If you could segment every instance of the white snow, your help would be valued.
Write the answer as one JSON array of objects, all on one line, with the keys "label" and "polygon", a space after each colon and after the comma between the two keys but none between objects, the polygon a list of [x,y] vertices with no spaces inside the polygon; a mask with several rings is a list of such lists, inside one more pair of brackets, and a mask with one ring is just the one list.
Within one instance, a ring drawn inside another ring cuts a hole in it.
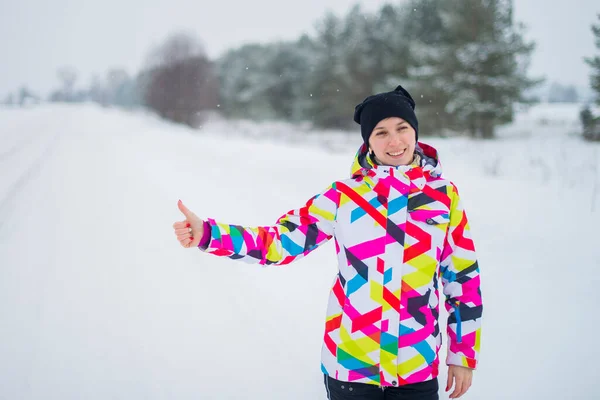
[{"label": "white snow", "polygon": [[[268,225],[286,211],[298,207],[334,180],[347,177],[359,139],[358,130],[348,137],[335,132],[324,134],[326,145],[314,133],[293,133],[293,126],[213,121],[199,132],[160,121],[154,117],[85,105],[74,106],[42,105],[25,109],[0,109],[0,399],[211,399],[286,400],[325,399],[319,360],[327,296],[336,271],[334,246],[330,242],[299,262],[285,267],[262,268],[181,248],[173,235],[172,223],[183,218],[175,206],[179,198],[200,216],[247,225]],[[600,399],[597,332],[600,327],[600,246],[597,239],[600,220],[600,145],[582,142],[577,136],[579,105],[541,105],[520,114],[512,125],[502,128],[497,141],[474,141],[462,138],[422,140],[437,147],[447,176],[457,184],[469,216],[482,271],[484,314],[481,361],[466,399]],[[443,367],[440,381],[442,400],[447,370]]]}]

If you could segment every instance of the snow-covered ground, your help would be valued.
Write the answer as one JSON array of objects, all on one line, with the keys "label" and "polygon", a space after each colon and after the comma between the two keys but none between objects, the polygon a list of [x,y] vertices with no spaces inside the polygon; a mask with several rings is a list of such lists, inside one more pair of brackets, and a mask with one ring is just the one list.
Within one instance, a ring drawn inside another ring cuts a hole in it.
[{"label": "snow-covered ground", "polygon": [[[334,245],[330,242],[306,258],[286,267],[261,268],[181,248],[172,233],[172,222],[183,219],[175,206],[179,198],[200,216],[247,225],[267,225],[288,210],[297,207],[334,180],[346,177],[361,137],[329,133],[324,141],[307,132],[294,134],[292,126],[213,121],[197,132],[143,115],[86,106],[40,105],[29,109],[0,109],[0,399],[205,399],[292,400],[325,399],[319,360],[326,302],[336,270]],[[482,356],[472,387],[463,399],[600,399],[597,334],[600,324],[600,246],[597,233],[600,221],[600,146],[576,138],[578,105],[542,105],[520,114],[513,124],[501,129],[498,141],[422,138],[439,149],[446,175],[456,183],[465,202],[480,260],[484,301]],[[445,383],[446,368],[439,380]]]}]

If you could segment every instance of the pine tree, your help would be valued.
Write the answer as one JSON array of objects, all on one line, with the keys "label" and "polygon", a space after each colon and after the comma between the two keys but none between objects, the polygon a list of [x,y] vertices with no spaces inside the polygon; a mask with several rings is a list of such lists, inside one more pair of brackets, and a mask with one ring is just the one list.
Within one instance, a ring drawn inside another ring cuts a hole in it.
[{"label": "pine tree", "polygon": [[318,32],[315,41],[315,66],[307,84],[309,89],[305,95],[310,100],[307,112],[307,117],[316,126],[326,128],[337,128],[347,125],[351,119],[351,111],[340,101],[346,88],[346,79],[343,61],[343,43],[342,39],[343,25],[341,20],[330,12],[317,27]]},{"label": "pine tree", "polygon": [[416,111],[419,121],[421,137],[431,134],[442,134],[446,131],[455,128],[451,123],[452,119],[445,108],[451,99],[451,94],[446,90],[449,72],[446,64],[448,56],[452,52],[451,43],[445,32],[445,28],[442,18],[442,0],[411,0],[407,5],[406,11],[403,15],[404,36],[408,43],[405,55],[408,61],[407,77],[403,82],[407,89],[411,92],[417,103]]},{"label": "pine tree", "polygon": [[526,77],[526,69],[534,45],[523,40],[523,27],[514,22],[512,0],[451,0],[437,1],[432,0],[422,3],[430,8],[426,14],[437,13],[438,18],[428,17],[432,24],[441,24],[437,30],[440,35],[436,38],[426,38],[432,42],[417,39],[411,46],[411,52],[414,63],[410,76],[418,90],[415,96],[419,107],[419,102],[424,104],[430,127],[438,133],[445,128],[460,132],[465,132],[474,137],[492,138],[497,125],[512,122],[514,102],[528,102],[524,95],[525,91],[539,82]]},{"label": "pine tree", "polygon": [[410,20],[406,18],[402,8],[389,4],[385,4],[379,11],[374,22],[374,34],[378,44],[381,48],[381,63],[382,75],[378,77],[373,88],[373,92],[382,92],[392,90],[400,84],[405,84],[408,72],[410,54],[408,54],[410,38],[410,31],[414,27],[410,25]]},{"label": "pine tree", "polygon": [[384,6],[377,14],[367,13],[357,5],[351,9],[342,20],[331,14],[327,15],[319,27],[315,41],[318,51],[318,60],[311,78],[311,85],[313,98],[312,119],[317,126],[333,128],[351,128],[355,126],[352,117],[355,105],[376,91],[390,91],[400,83],[398,76],[405,75],[407,63],[405,50],[407,41],[403,38],[401,21],[397,9],[390,5]]},{"label": "pine tree", "polygon": [[277,43],[269,46],[267,62],[265,68],[265,80],[262,84],[264,87],[263,94],[273,113],[275,118],[284,120],[299,121],[304,117],[305,105],[301,100],[306,94],[305,84],[308,80],[312,66],[313,42],[305,36],[297,41],[286,43]]},{"label": "pine tree", "polygon": [[271,118],[275,116],[265,95],[265,82],[271,79],[266,71],[268,66],[269,52],[268,45],[248,44],[237,49],[231,50],[218,60],[217,67],[221,91],[219,108],[222,112],[231,117],[256,119]]},{"label": "pine tree", "polygon": [[[586,61],[588,65],[593,69],[590,81],[592,88],[596,94],[596,104],[600,105],[600,55],[598,55],[593,58],[587,58]],[[595,37],[595,45],[600,52],[600,14],[597,15],[599,20],[598,24],[592,26],[592,31]]]},{"label": "pine tree", "polygon": [[[600,141],[600,116],[595,116],[589,106],[587,106],[580,112],[580,117],[583,128],[583,137],[588,140]],[[592,73],[590,77],[590,83],[592,88],[596,95],[596,104],[600,106],[600,55],[598,55],[593,58],[587,58],[586,61],[592,69]],[[596,46],[600,51],[600,22],[596,25],[592,25],[592,31],[595,37],[595,42]],[[598,14],[598,18],[600,21],[600,14]]]},{"label": "pine tree", "polygon": [[526,68],[534,45],[523,40],[522,26],[514,24],[512,0],[450,0],[444,3],[444,17],[447,22],[447,32],[451,40],[450,49],[452,49],[447,65],[451,68],[447,88],[452,97],[445,110],[451,114],[456,125],[474,137],[490,138],[494,136],[495,126],[513,121],[515,102],[527,102],[523,95],[524,91],[535,85],[537,81],[530,79],[526,76]]},{"label": "pine tree", "polygon": [[341,41],[343,45],[342,60],[345,82],[344,92],[339,94],[340,100],[347,110],[346,114],[351,116],[355,105],[373,92],[375,84],[385,72],[384,58],[386,57],[385,40],[381,35],[382,27],[377,20],[376,16],[362,11],[361,6],[354,6],[344,20]]},{"label": "pine tree", "polygon": [[314,66],[314,43],[305,35],[295,42],[279,42],[267,44],[249,44],[229,51],[218,60],[217,65],[221,91],[219,110],[229,117],[246,118],[257,120],[273,119],[297,121],[307,117],[307,109],[313,107],[305,97],[310,93],[308,85]]}]

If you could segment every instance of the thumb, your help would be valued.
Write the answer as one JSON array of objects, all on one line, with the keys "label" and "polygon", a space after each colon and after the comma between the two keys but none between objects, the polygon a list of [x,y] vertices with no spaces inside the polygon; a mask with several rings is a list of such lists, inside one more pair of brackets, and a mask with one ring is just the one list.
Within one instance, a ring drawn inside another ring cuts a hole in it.
[{"label": "thumb", "polygon": [[186,218],[188,218],[192,216],[193,214],[183,203],[180,199],[178,202],[178,206],[179,210],[183,213]]}]

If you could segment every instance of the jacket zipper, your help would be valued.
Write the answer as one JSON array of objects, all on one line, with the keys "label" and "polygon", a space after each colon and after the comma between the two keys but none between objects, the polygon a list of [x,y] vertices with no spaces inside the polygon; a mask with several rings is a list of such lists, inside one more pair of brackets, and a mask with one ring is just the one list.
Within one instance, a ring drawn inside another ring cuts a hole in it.
[{"label": "jacket zipper", "polygon": [[453,304],[453,306],[455,313],[456,323],[456,327],[457,343],[461,343],[462,341],[462,323],[460,314],[460,310],[459,306],[461,302],[457,301]]}]

